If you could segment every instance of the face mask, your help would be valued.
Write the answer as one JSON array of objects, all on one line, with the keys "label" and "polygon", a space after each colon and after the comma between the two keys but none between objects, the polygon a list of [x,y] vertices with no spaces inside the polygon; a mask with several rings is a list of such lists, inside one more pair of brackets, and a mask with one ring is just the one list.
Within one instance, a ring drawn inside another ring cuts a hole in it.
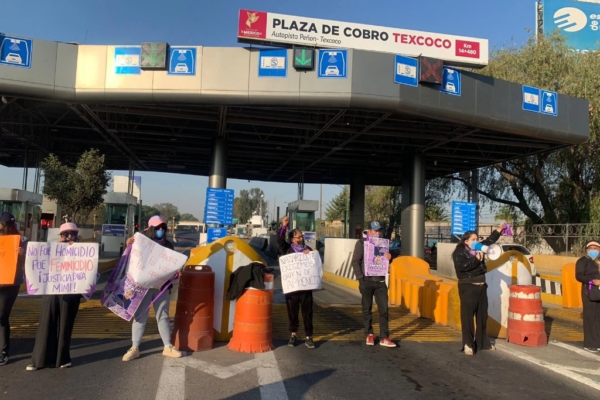
[{"label": "face mask", "polygon": [[163,230],[158,230],[154,232],[154,234],[155,238],[160,239],[162,239],[164,237],[165,231]]},{"label": "face mask", "polygon": [[600,255],[600,251],[596,250],[589,250],[588,249],[587,254],[591,259],[595,259]]}]

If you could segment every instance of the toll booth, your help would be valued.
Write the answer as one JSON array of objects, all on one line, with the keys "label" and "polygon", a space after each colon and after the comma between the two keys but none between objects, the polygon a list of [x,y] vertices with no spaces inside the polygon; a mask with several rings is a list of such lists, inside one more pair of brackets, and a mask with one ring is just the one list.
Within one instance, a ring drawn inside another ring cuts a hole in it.
[{"label": "toll booth", "polygon": [[290,222],[289,226],[293,229],[301,229],[304,235],[305,244],[313,249],[316,249],[316,228],[315,215],[319,208],[319,201],[313,200],[298,200],[288,204],[288,214]]},{"label": "toll booth", "polygon": [[104,255],[111,256],[119,255],[121,251],[125,246],[125,241],[129,236],[133,236],[139,209],[138,205],[138,201],[136,197],[127,193],[115,192],[109,192],[104,196],[105,210],[105,214],[102,227],[101,240],[101,248]]},{"label": "toll booth", "polygon": [[43,200],[43,195],[37,193],[16,189],[0,189],[0,212],[8,212],[14,215],[18,228],[22,235],[33,241],[39,240],[39,232],[41,212],[41,207]]}]

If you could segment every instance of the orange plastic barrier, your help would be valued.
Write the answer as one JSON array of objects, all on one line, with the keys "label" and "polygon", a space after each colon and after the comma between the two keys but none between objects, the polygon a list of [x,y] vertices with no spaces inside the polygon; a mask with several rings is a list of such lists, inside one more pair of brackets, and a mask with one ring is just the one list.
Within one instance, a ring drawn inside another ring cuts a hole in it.
[{"label": "orange plastic barrier", "polygon": [[15,283],[16,277],[18,254],[17,250],[20,244],[20,235],[7,235],[0,237],[0,284],[11,285]]},{"label": "orange plastic barrier", "polygon": [[273,282],[274,278],[274,274],[265,274],[265,284],[266,290],[260,290],[249,288],[244,290],[242,296],[237,300],[233,330],[233,335],[228,345],[229,349],[234,351],[248,353],[257,353],[270,351],[275,348],[272,341]]},{"label": "orange plastic barrier", "polygon": [[575,263],[571,263],[563,266],[562,271],[562,297],[563,307],[570,308],[582,308],[581,289],[581,283],[576,280],[575,275]]},{"label": "orange plastic barrier", "polygon": [[214,317],[214,299],[215,275],[210,266],[198,266],[187,265],[182,271],[179,285],[172,339],[174,346],[184,351],[191,351],[195,352],[212,349],[214,342],[214,331],[213,327]]},{"label": "orange plastic barrier", "polygon": [[538,347],[547,345],[547,336],[545,330],[544,316],[541,297],[541,288],[533,285],[511,285],[510,289],[509,308],[507,328],[507,341],[514,344],[531,347]]}]

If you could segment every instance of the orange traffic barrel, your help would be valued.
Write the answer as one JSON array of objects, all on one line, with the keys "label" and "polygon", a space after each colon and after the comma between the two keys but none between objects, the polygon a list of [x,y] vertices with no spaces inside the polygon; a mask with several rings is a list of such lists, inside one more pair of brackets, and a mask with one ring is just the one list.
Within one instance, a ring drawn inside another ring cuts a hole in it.
[{"label": "orange traffic barrel", "polygon": [[176,305],[176,311],[172,336],[172,341],[175,347],[181,350],[194,352],[212,349],[214,341],[213,323],[214,319],[214,297],[215,275],[210,266],[199,265],[197,266],[187,266],[182,270],[178,291],[178,297]]},{"label": "orange traffic barrel", "polygon": [[274,274],[264,274],[265,290],[260,290],[252,288],[245,289],[236,303],[235,315],[233,327],[233,334],[228,346],[230,350],[247,353],[257,353],[270,351],[274,349],[272,341],[273,288]]},{"label": "orange traffic barrel", "polygon": [[541,288],[533,285],[511,285],[510,290],[507,331],[507,342],[524,346],[535,347],[547,345],[547,340],[541,296]]}]

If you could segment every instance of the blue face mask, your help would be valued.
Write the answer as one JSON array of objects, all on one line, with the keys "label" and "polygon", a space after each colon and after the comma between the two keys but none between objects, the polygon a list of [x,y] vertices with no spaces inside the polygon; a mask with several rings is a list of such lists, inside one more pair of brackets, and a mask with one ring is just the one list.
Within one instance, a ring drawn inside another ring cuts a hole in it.
[{"label": "blue face mask", "polygon": [[589,250],[588,249],[587,254],[591,259],[595,259],[600,255],[600,251],[596,250]]},{"label": "blue face mask", "polygon": [[162,239],[164,237],[165,231],[163,230],[158,230],[154,232],[154,234],[155,238],[160,239]]}]

